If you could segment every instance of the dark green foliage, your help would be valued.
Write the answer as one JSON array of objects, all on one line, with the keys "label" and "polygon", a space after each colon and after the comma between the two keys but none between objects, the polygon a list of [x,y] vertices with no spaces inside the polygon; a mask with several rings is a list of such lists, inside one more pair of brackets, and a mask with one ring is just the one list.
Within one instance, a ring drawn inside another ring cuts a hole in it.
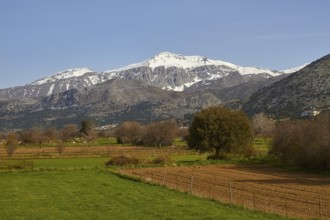
[{"label": "dark green foliage", "polygon": [[85,120],[81,122],[81,127],[80,132],[86,135],[90,135],[89,134],[94,127],[94,123],[93,122],[88,120]]},{"label": "dark green foliage", "polygon": [[326,170],[330,170],[330,111],[321,114],[314,118],[306,120],[285,121],[277,125],[272,147],[271,153],[287,164],[291,165],[295,165],[306,168],[310,168]]},{"label": "dark green foliage", "polygon": [[222,158],[225,152],[237,152],[251,145],[252,137],[251,127],[248,119],[244,113],[240,111],[231,111],[222,107],[210,107],[197,113],[196,114],[192,123],[189,129],[190,137],[189,135],[188,146],[193,149],[199,150],[200,152],[211,151],[215,150],[215,158]]}]

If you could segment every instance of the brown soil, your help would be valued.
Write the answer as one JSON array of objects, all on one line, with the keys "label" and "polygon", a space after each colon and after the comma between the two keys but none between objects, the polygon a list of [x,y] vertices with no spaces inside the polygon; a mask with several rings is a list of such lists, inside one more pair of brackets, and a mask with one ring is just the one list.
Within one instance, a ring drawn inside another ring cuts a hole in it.
[{"label": "brown soil", "polygon": [[191,193],[196,195],[213,199],[228,203],[238,204],[248,208],[271,212],[290,217],[307,218],[330,219],[330,177],[300,173],[289,172],[278,168],[271,167],[267,165],[209,165],[207,166],[179,167],[172,167],[150,168],[123,170],[124,173],[140,178],[144,181],[154,182],[172,188]]}]

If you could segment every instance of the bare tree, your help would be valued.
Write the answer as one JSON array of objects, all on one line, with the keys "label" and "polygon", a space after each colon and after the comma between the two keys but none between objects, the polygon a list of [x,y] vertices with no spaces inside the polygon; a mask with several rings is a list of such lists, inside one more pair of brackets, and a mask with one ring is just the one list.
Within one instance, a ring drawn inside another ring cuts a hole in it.
[{"label": "bare tree", "polygon": [[168,145],[171,145],[173,141],[176,136],[178,127],[177,128],[177,123],[173,120],[165,120],[167,121],[163,121],[151,123],[145,126],[143,140],[143,144],[146,146],[153,146],[160,147]]},{"label": "bare tree", "polygon": [[78,130],[76,125],[72,124],[67,124],[69,125],[65,125],[63,129],[59,132],[59,136],[62,141],[65,142],[72,140],[77,136]]},{"label": "bare tree", "polygon": [[269,145],[268,140],[273,136],[275,129],[276,125],[276,121],[266,116],[262,113],[255,115],[252,120],[252,125],[254,133],[254,137],[256,138],[257,137],[262,138],[264,142],[268,147]]},{"label": "bare tree", "polygon": [[13,157],[12,156],[16,150],[17,146],[16,146],[18,142],[16,135],[14,132],[9,132],[7,135],[7,140],[5,145],[7,153],[9,157]]},{"label": "bare tree", "polygon": [[141,124],[135,121],[126,121],[128,122],[123,122],[120,126],[116,128],[115,133],[115,137],[116,137],[118,142],[123,144],[124,145],[128,143],[137,144],[141,141],[142,137],[142,128]]},{"label": "bare tree", "polygon": [[97,138],[97,132],[93,129],[89,130],[89,131],[87,135],[84,134],[83,137],[86,142],[87,142],[89,147],[92,145],[93,145]]},{"label": "bare tree", "polygon": [[46,142],[49,142],[47,143],[54,141],[56,141],[58,136],[58,133],[56,129],[52,127],[48,128],[43,132],[43,134],[45,137]]},{"label": "bare tree", "polygon": [[114,132],[112,131],[114,130],[113,126],[109,125],[105,127],[105,128],[101,130],[100,135],[105,138],[106,138],[108,142],[109,138],[110,137],[112,136]]},{"label": "bare tree", "polygon": [[307,120],[295,120],[285,121],[279,124],[276,129],[271,151],[271,153],[287,164],[310,168],[326,170],[330,170],[330,111],[322,113],[315,117]]},{"label": "bare tree", "polygon": [[57,141],[55,149],[56,149],[56,151],[60,154],[58,155],[62,155],[65,150],[65,143],[63,141],[59,140],[60,141]]}]

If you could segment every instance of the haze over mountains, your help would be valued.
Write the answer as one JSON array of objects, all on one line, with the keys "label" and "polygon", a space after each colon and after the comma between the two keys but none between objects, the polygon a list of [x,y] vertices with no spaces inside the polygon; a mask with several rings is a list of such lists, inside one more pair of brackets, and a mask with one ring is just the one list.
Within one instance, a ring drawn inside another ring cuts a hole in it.
[{"label": "haze over mountains", "polygon": [[[23,128],[31,126],[60,126],[64,123],[78,123],[82,120],[89,119],[93,120],[100,125],[111,123],[119,123],[124,120],[135,120],[143,122],[173,118],[183,123],[189,122],[191,115],[202,108],[210,105],[221,104],[231,108],[240,108],[244,103],[243,109],[251,114],[258,112],[261,107],[256,108],[252,103],[258,102],[259,98],[252,98],[245,104],[249,97],[255,92],[262,88],[262,94],[277,95],[265,86],[281,85],[283,80],[289,78],[295,80],[295,75],[305,74],[309,76],[302,77],[302,81],[308,80],[312,82],[309,77],[315,71],[323,71],[321,79],[313,82],[320,91],[326,91],[321,94],[327,106],[329,98],[329,67],[326,63],[328,56],[315,62],[308,66],[304,65],[293,69],[280,71],[251,67],[244,67],[218,60],[213,60],[200,56],[185,56],[167,52],[163,52],[145,61],[117,69],[98,73],[87,68],[69,69],[35,81],[24,86],[9,88],[0,90],[0,121],[2,129],[11,128]],[[303,92],[314,94],[314,87],[308,87]],[[281,111],[275,114],[274,111],[264,111],[277,116],[285,116],[289,114],[281,115]],[[288,116],[296,116],[300,110],[296,110]],[[264,96],[261,103],[267,103],[268,98]],[[298,85],[295,91],[304,96],[299,90]],[[296,107],[298,108],[306,107],[306,103]],[[317,104],[316,107],[325,108],[322,104]],[[314,67],[316,64],[323,67]],[[286,90],[288,97],[290,91]],[[299,71],[291,75],[295,70]],[[315,96],[319,96],[318,92]]]}]

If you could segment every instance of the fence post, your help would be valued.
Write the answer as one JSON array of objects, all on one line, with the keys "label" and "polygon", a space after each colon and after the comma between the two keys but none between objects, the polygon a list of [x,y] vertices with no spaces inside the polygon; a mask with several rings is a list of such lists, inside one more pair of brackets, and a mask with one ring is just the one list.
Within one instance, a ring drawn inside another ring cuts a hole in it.
[{"label": "fence post", "polygon": [[190,187],[190,193],[193,194],[193,182],[194,178],[195,177],[191,176]]}]

